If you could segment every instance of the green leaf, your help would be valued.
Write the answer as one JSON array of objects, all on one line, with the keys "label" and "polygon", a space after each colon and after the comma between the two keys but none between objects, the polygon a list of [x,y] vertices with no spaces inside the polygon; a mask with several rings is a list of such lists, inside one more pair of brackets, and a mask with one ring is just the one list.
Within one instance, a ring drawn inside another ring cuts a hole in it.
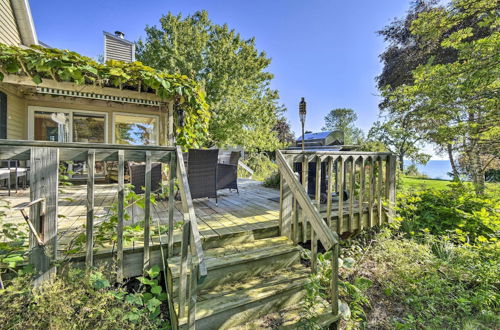
[{"label": "green leaf", "polygon": [[150,312],[154,312],[155,311],[157,307],[161,305],[161,301],[156,298],[152,298],[146,303],[146,307]]},{"label": "green leaf", "polygon": [[126,302],[131,303],[129,304],[141,305],[141,306],[143,305],[143,301],[141,297],[141,295],[137,294],[130,294],[126,296]]},{"label": "green leaf", "polygon": [[160,294],[162,291],[162,290],[161,286],[160,286],[156,285],[158,286],[154,286],[151,288],[151,292],[156,295]]},{"label": "green leaf", "polygon": [[144,277],[139,277],[138,280],[143,284],[152,286],[157,284],[157,282]]},{"label": "green leaf", "polygon": [[149,270],[147,272],[150,278],[156,278],[160,273],[160,267],[157,265],[155,265]]},{"label": "green leaf", "polygon": [[41,79],[40,75],[34,75],[32,80],[34,80],[32,81],[36,84],[41,84],[42,82],[42,77]]}]

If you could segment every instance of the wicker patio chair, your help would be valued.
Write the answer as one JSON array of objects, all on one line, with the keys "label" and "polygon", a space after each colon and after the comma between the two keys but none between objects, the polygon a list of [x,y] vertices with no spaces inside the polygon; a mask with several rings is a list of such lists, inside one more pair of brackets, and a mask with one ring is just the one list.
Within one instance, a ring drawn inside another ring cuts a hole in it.
[{"label": "wicker patio chair", "polygon": [[235,189],[239,193],[238,185],[237,182],[238,174],[237,172],[239,159],[241,155],[239,151],[233,151],[230,155],[229,160],[229,164],[218,164],[217,183],[217,189]]},{"label": "wicker patio chair", "polygon": [[218,149],[190,149],[188,153],[188,167],[187,172],[190,191],[193,199],[206,197],[211,198],[215,198],[217,204],[217,175]]},{"label": "wicker patio chair", "polygon": [[[131,163],[129,165],[130,183],[134,186],[133,190],[136,194],[140,194],[144,193],[143,187],[145,186],[145,174],[146,164],[137,164]],[[153,163],[151,167],[151,192],[158,191],[161,187],[162,176],[161,167],[161,163]]]}]

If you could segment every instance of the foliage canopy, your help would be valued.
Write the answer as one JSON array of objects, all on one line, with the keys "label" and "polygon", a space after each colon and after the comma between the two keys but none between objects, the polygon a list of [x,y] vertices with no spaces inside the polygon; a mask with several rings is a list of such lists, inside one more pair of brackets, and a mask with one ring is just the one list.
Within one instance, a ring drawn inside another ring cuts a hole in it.
[{"label": "foliage canopy", "polygon": [[264,52],[259,52],[256,47],[254,38],[245,39],[226,25],[218,25],[211,22],[206,11],[201,11],[185,17],[169,13],[160,19],[160,26],[146,26],[146,39],[137,42],[137,57],[144,63],[156,68],[192,77],[204,84],[212,115],[209,128],[209,140],[205,142],[207,146],[242,145],[248,151],[276,149],[280,144],[274,128],[280,115],[284,110],[278,103],[278,93],[269,87],[273,75],[267,71],[271,61]]}]

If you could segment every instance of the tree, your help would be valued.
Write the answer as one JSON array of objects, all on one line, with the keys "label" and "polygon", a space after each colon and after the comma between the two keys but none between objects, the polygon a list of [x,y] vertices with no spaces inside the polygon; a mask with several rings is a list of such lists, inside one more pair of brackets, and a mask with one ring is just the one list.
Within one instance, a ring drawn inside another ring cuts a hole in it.
[{"label": "tree", "polygon": [[378,121],[374,123],[368,134],[368,139],[384,143],[389,151],[393,153],[398,157],[400,170],[403,171],[404,167],[404,159],[407,158],[417,163],[424,164],[430,159],[430,155],[421,152],[423,138],[414,127],[413,123],[408,119],[411,117],[406,117],[401,120],[389,119],[384,122]]},{"label": "tree", "polygon": [[321,129],[324,131],[329,131],[338,130],[344,132],[344,144],[360,144],[364,138],[362,130],[354,126],[354,122],[359,118],[353,109],[345,108],[338,108],[330,111],[326,117],[325,115],[325,126]]},{"label": "tree", "polygon": [[459,152],[466,155],[469,162],[467,170],[474,184],[477,194],[483,194],[485,189],[484,176],[487,167],[482,156],[499,157],[500,131],[500,102],[499,82],[500,42],[498,7],[497,1],[487,0],[454,0],[446,7],[437,7],[418,15],[411,25],[411,32],[423,45],[439,43],[441,47],[448,48],[456,53],[456,60],[445,63],[435,63],[432,58],[424,65],[420,65],[412,72],[414,84],[404,84],[394,89],[390,88],[384,90],[384,96],[388,102],[388,110],[395,116],[409,116],[418,131],[425,135],[428,140],[444,148],[451,143]]},{"label": "tree", "polygon": [[279,117],[273,129],[276,131],[278,139],[283,146],[288,146],[294,142],[295,141],[295,137],[290,125],[286,118],[282,117]]},{"label": "tree", "polygon": [[184,74],[201,82],[205,87],[207,99],[212,115],[209,127],[209,135],[206,145],[242,145],[249,151],[256,150],[273,150],[280,144],[274,128],[284,109],[278,104],[279,94],[269,87],[273,75],[267,71],[271,61],[264,52],[259,52],[256,48],[254,38],[244,39],[234,30],[229,29],[227,25],[218,25],[211,22],[206,11],[201,11],[189,16],[174,15],[170,13],[160,19],[160,26],[146,26],[146,39],[137,41],[137,58],[144,63],[161,70]]}]

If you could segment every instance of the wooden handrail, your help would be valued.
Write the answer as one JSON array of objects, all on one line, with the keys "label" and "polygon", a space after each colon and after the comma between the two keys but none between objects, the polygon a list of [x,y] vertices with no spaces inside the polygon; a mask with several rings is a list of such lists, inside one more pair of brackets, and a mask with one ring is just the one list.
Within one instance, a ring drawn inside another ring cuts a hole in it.
[{"label": "wooden handrail", "polygon": [[[197,285],[203,281],[207,275],[207,269],[202,244],[190,191],[188,180],[181,149],[177,146],[176,151],[176,156],[177,162],[176,167],[183,212],[184,218],[183,232],[181,244],[181,251],[179,283],[178,289],[179,305],[178,318],[182,318],[185,313],[186,297],[188,305],[187,324],[188,329],[195,329],[196,318]],[[187,291],[187,278],[188,274],[187,267],[189,263],[191,265],[189,287]],[[188,260],[188,249],[191,254],[191,264]]]},{"label": "wooden handrail", "polygon": [[199,277],[200,281],[206,277],[207,271],[201,239],[195,213],[188,182],[186,169],[184,163],[181,149],[178,146],[176,151],[177,157],[177,171],[179,183],[179,186],[184,212],[187,212],[188,219],[191,223],[191,227],[192,251],[197,260],[199,267]]},{"label": "wooden handrail", "polygon": [[318,210],[314,205],[304,188],[297,180],[292,169],[283,156],[283,154],[278,150],[276,154],[276,158],[283,178],[289,186],[294,196],[307,217],[317,236],[327,251],[329,250],[339,242],[338,235],[330,229],[321,216]]}]

